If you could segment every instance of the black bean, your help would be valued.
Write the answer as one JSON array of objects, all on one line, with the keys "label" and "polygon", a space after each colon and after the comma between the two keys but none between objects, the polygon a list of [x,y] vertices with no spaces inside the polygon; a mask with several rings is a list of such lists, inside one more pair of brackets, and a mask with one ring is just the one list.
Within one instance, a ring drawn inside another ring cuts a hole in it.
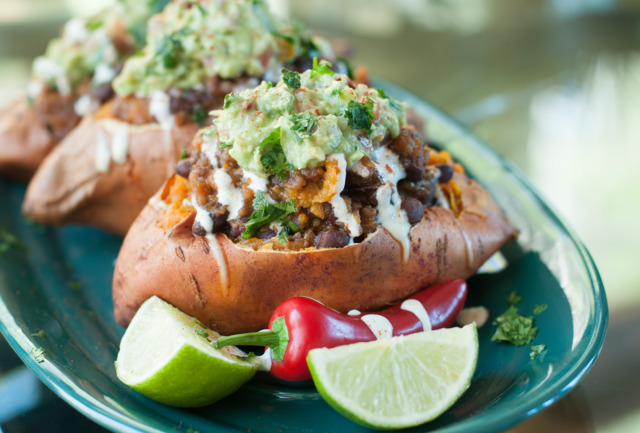
[{"label": "black bean", "polygon": [[198,221],[193,222],[192,231],[195,235],[200,236],[206,236],[207,232],[206,231]]},{"label": "black bean", "polygon": [[408,197],[402,199],[401,208],[406,214],[410,224],[415,224],[421,221],[423,216],[424,212],[423,206],[421,202],[414,198]]},{"label": "black bean", "polygon": [[231,220],[225,229],[225,234],[231,238],[236,239],[242,236],[246,229],[243,223],[238,220]]},{"label": "black bean", "polygon": [[109,99],[115,95],[111,83],[104,83],[96,87],[91,89],[90,94],[93,98],[101,102],[101,103],[105,102]]},{"label": "black bean", "polygon": [[316,235],[315,240],[315,246],[319,248],[340,248],[348,245],[350,240],[350,236],[346,233],[342,231],[327,230],[321,232]]},{"label": "black bean", "polygon": [[439,180],[438,178],[439,183],[443,184],[448,182],[452,179],[454,172],[453,167],[447,164],[438,164],[437,167],[440,173]]},{"label": "black bean", "polygon": [[209,215],[213,222],[212,233],[216,233],[222,231],[227,222],[228,215],[228,211],[220,204],[216,203],[216,205],[209,211]]},{"label": "black bean", "polygon": [[267,226],[262,226],[258,231],[256,235],[257,238],[262,239],[270,239],[276,236],[277,235],[276,231],[275,231]]},{"label": "black bean", "polygon": [[175,169],[177,174],[186,179],[188,178],[192,168],[194,162],[192,158],[187,158],[180,160],[176,165],[176,169]]}]

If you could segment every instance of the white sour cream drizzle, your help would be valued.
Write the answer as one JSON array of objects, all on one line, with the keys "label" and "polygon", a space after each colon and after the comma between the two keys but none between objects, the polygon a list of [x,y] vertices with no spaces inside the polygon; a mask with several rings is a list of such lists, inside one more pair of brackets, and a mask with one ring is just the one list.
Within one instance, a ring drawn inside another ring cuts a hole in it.
[{"label": "white sour cream drizzle", "polygon": [[401,200],[397,190],[397,185],[398,181],[405,177],[405,172],[396,154],[386,147],[379,147],[374,154],[374,163],[378,165],[377,170],[382,180],[385,184],[379,187],[376,193],[376,198],[378,202],[376,209],[378,218],[382,226],[401,244],[403,251],[403,257],[404,261],[408,261],[410,250],[410,241],[409,234],[411,226],[404,211],[401,208]]},{"label": "white sour cream drizzle", "polygon": [[361,320],[367,325],[375,337],[379,339],[391,338],[393,331],[393,326],[388,319],[380,315],[372,314],[369,314],[362,316]]},{"label": "white sour cream drizzle", "polygon": [[335,189],[335,193],[330,202],[337,220],[343,224],[349,233],[350,237],[353,238],[362,235],[362,228],[359,223],[354,214],[349,212],[345,201],[340,195],[344,188],[346,180],[347,164],[344,154],[332,154],[326,160],[335,160],[338,164],[338,180]]},{"label": "white sour cream drizzle", "polygon": [[124,164],[127,160],[129,140],[129,129],[128,124],[122,124],[113,134],[112,138],[111,153],[113,162],[117,164]]},{"label": "white sour cream drizzle", "polygon": [[229,288],[228,281],[228,271],[226,259],[223,251],[221,246],[218,241],[215,234],[207,234],[206,237],[209,243],[210,250],[212,253],[218,265],[218,269],[220,276],[220,281],[221,285],[220,289],[223,296],[227,296]]},{"label": "white sour cream drizzle", "polygon": [[243,177],[248,180],[249,180],[248,187],[255,192],[260,191],[267,191],[267,185],[268,179],[252,172],[243,170]]},{"label": "white sour cream drizzle", "polygon": [[421,323],[424,331],[432,331],[432,326],[429,317],[428,313],[422,303],[415,299],[406,299],[401,305],[401,309],[412,313],[416,316]]},{"label": "white sour cream drizzle", "polygon": [[237,219],[239,211],[244,205],[244,201],[241,190],[235,187],[231,178],[223,169],[217,169],[214,173],[214,180],[217,187],[217,201],[222,204],[227,206],[229,213],[228,220]]},{"label": "white sour cream drizzle", "polygon": [[46,81],[51,79],[55,81],[56,88],[61,95],[68,95],[71,91],[71,86],[63,68],[59,64],[52,60],[42,56],[41,56],[34,59],[33,67],[34,75],[41,77]]},{"label": "white sour cream drizzle", "polygon": [[175,123],[175,116],[172,115],[170,109],[170,97],[165,92],[158,90],[152,93],[150,97],[149,108],[150,114],[154,116],[158,122],[165,131],[170,131],[173,127]]},{"label": "white sour cream drizzle", "polygon": [[92,81],[95,86],[110,82],[115,78],[116,72],[114,68],[105,63],[99,63],[96,67]]},{"label": "white sour cream drizzle", "polygon": [[195,219],[203,228],[210,235],[213,228],[213,221],[208,211],[201,206],[195,203],[191,202],[190,203],[196,210],[196,215]]},{"label": "white sour cream drizzle", "polygon": [[101,173],[107,173],[109,170],[111,158],[109,147],[106,135],[104,131],[100,130],[97,137],[95,159],[94,161],[96,169]]},{"label": "white sour cream drizzle", "polygon": [[75,101],[74,105],[74,109],[75,113],[79,116],[85,116],[94,112],[98,109],[100,105],[98,101],[94,99],[88,94],[82,96]]}]

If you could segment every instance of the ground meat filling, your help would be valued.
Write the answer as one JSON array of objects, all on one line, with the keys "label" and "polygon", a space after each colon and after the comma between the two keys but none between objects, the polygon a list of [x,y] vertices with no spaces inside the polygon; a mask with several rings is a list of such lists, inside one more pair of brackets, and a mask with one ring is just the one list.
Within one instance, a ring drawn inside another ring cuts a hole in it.
[{"label": "ground meat filling", "polygon": [[[289,220],[299,229],[282,237],[273,224],[265,224],[249,239],[242,238],[246,228],[245,224],[256,210],[253,206],[255,195],[243,171],[226,150],[216,150],[216,156],[219,165],[230,177],[234,186],[242,191],[243,205],[236,218],[228,220],[229,214],[227,207],[218,203],[218,194],[211,163],[205,154],[197,150],[192,157],[181,160],[176,167],[176,173],[189,180],[192,201],[207,211],[213,222],[212,233],[223,232],[234,242],[256,249],[266,248],[278,250],[302,250],[308,248],[339,248],[362,241],[380,227],[376,209],[376,191],[383,183],[373,161],[366,156],[360,160],[357,170],[351,168],[347,173],[345,187],[341,195],[347,205],[348,211],[358,215],[363,234],[352,240],[344,225],[338,221],[328,200],[315,203],[304,195],[308,191],[321,191],[327,170],[326,166],[289,171],[283,181],[272,174],[266,183],[270,199],[281,204],[295,197],[306,199],[296,200],[296,211],[287,215],[285,223]],[[398,182],[398,190],[402,200],[401,207],[411,225],[417,224],[423,217],[425,208],[435,205],[435,189],[438,182],[449,181],[454,173],[450,166],[428,165],[429,149],[416,134],[405,127],[399,136],[392,140],[388,140],[387,146],[396,153],[406,173],[406,178]],[[195,235],[206,235],[206,230],[196,221],[192,227]]]}]

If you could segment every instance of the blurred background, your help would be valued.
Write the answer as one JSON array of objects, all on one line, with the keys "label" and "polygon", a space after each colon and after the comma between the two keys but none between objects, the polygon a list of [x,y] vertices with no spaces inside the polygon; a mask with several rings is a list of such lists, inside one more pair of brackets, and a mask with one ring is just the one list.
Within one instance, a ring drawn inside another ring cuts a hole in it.
[{"label": "blurred background", "polygon": [[[592,254],[602,276],[609,301],[610,323],[603,351],[589,374],[571,393],[551,407],[509,431],[522,433],[546,431],[627,433],[640,431],[640,346],[637,331],[640,327],[640,272],[640,231],[635,227],[640,197],[640,0],[332,0],[312,1],[272,0],[273,5],[282,15],[295,17],[327,37],[348,40],[354,64],[366,64],[371,74],[397,83],[454,116],[527,174],[550,204],[578,234]],[[0,97],[3,102],[23,91],[28,78],[32,59],[43,52],[49,39],[57,35],[61,24],[72,15],[87,15],[108,4],[110,0],[0,0]],[[0,430],[7,433],[43,431],[103,431],[90,422],[47,390],[19,361],[4,342],[0,340]]]}]

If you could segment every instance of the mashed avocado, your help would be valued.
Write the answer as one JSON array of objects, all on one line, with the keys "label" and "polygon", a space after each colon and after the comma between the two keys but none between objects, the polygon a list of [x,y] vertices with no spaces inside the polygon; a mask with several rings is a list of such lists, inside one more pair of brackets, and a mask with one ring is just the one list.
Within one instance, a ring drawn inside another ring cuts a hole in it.
[{"label": "mashed avocado", "polygon": [[202,133],[208,137],[208,142],[227,149],[240,166],[247,170],[258,173],[280,175],[283,170],[313,167],[323,163],[329,154],[343,153],[350,166],[365,155],[370,155],[387,133],[396,138],[405,122],[405,106],[384,96],[383,92],[362,84],[354,85],[346,75],[336,74],[330,69],[328,62],[316,63],[314,68],[301,74],[284,70],[283,79],[275,86],[263,81],[258,87],[227,96],[224,109],[217,111],[213,126]]},{"label": "mashed avocado", "polygon": [[182,0],[174,0],[162,13],[154,18],[147,36],[147,46],[140,54],[128,60],[122,72],[114,82],[114,88],[119,95],[137,94],[147,96],[156,90],[164,90],[174,87],[184,89],[198,87],[205,78],[215,76],[231,78],[243,75],[262,76],[269,71],[279,71],[281,64],[295,57],[300,38],[296,29],[291,26],[279,25],[262,0],[204,0],[197,2]]},{"label": "mashed avocado", "polygon": [[[93,76],[97,69],[101,70],[93,84],[98,85],[111,80],[115,74],[115,67],[124,57],[112,40],[112,35],[126,40],[126,35],[121,34],[123,28],[127,29],[134,35],[146,32],[146,24],[151,15],[161,10],[170,0],[118,0],[112,7],[92,17],[85,19],[72,19],[66,23],[59,38],[54,39],[50,42],[44,55],[35,59],[33,66],[33,77],[64,94],[68,93],[81,83]],[[145,42],[134,39],[134,42]]]}]

